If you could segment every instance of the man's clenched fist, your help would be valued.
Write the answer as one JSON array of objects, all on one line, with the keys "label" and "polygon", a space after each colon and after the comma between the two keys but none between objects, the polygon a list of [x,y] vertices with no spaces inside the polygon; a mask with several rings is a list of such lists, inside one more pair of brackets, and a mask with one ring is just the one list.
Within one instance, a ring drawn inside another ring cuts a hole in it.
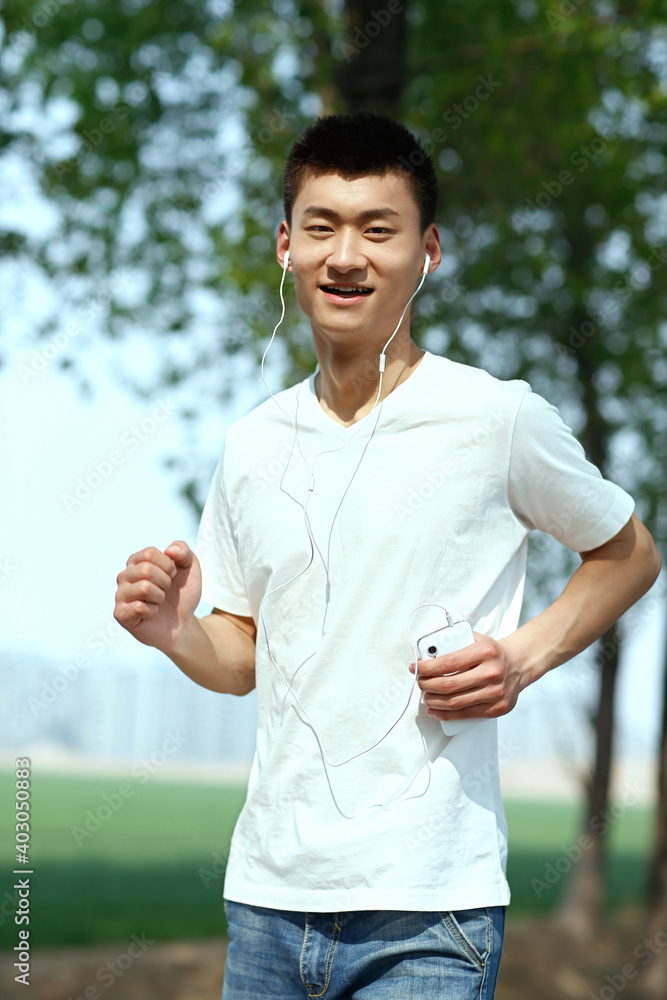
[{"label": "man's clenched fist", "polygon": [[114,618],[138,640],[166,652],[173,649],[190,622],[201,599],[201,569],[196,555],[183,540],[178,540],[170,544],[163,552],[152,546],[131,555],[127,561],[126,568],[118,574]]}]

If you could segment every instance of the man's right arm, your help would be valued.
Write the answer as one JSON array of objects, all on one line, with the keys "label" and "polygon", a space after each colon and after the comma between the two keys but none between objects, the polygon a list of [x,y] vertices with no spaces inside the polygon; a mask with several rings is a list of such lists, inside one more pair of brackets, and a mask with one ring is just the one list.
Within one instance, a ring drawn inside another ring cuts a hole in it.
[{"label": "man's right arm", "polygon": [[201,569],[197,556],[184,541],[175,541],[163,551],[150,546],[130,556],[125,569],[118,574],[114,618],[138,640],[163,652],[191,679],[207,689],[222,693],[245,695],[255,687],[255,651],[256,627],[252,618],[238,615],[215,608],[211,614],[200,619],[193,615],[202,595]]},{"label": "man's right arm", "polygon": [[199,685],[217,692],[243,696],[255,688],[255,651],[256,627],[253,618],[236,615],[214,608],[212,613],[202,618],[193,617],[174,648],[163,652],[188,676]]}]

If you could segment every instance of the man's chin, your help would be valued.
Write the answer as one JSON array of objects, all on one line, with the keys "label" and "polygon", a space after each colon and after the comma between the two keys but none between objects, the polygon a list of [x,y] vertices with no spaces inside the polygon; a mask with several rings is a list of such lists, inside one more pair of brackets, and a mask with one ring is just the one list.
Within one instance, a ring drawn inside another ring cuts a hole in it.
[{"label": "man's chin", "polygon": [[387,331],[385,341],[392,335],[396,323],[391,327],[386,317],[364,316],[352,310],[340,310],[315,310],[309,318],[314,332],[319,331],[321,335],[330,338],[363,336],[367,338],[374,333],[373,340],[381,339],[383,331]]}]

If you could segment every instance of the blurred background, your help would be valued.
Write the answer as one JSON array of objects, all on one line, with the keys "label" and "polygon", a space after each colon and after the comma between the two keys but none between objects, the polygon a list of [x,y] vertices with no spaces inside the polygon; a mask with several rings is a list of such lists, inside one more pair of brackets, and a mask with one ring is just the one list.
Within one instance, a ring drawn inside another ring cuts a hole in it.
[{"label": "blurred background", "polygon": [[[317,114],[368,107],[399,117],[420,137],[439,174],[442,263],[414,301],[412,333],[419,346],[506,378],[523,378],[557,407],[602,472],[632,494],[665,559],[667,416],[667,3],[549,0],[449,3],[345,0],[78,1],[0,3],[0,453],[1,771],[0,981],[6,996],[19,995],[17,976],[15,759],[30,760],[30,981],[36,998],[219,998],[226,946],[222,888],[229,838],[244,799],[255,736],[255,698],[214,694],[192,683],[163,655],[136,642],[113,619],[116,577],[133,551],[182,538],[194,545],[201,511],[228,425],[267,398],[258,366],[280,312],[275,237],[282,215],[281,168],[290,145]],[[667,997],[667,645],[664,571],[650,592],[596,645],[525,691],[513,712],[499,720],[501,777],[510,835],[508,876],[512,892],[498,998]],[[286,282],[287,318],[264,366],[273,392],[306,377],[316,365],[309,326]],[[549,536],[532,535],[524,621],[559,594],[579,559]]]}]

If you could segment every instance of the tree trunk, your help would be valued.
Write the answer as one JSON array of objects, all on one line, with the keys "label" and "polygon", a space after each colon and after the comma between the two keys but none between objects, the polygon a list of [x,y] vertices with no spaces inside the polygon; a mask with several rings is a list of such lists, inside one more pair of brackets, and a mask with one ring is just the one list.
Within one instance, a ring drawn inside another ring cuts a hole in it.
[{"label": "tree trunk", "polygon": [[[604,817],[608,802],[613,752],[613,711],[621,635],[615,623],[600,639],[601,678],[597,710],[592,719],[595,738],[595,760],[592,778],[586,782],[587,814],[583,835],[588,836],[578,862],[574,863],[565,886],[562,899],[555,915],[555,921],[583,941],[590,942],[600,927],[605,899],[606,847],[604,837],[608,826]],[[577,349],[576,356],[586,415],[586,424],[582,437],[588,459],[604,473],[607,459],[607,430],[601,414],[595,381],[596,359],[592,346],[587,342]],[[574,256],[584,261],[589,251],[588,245],[581,245],[579,233],[570,233],[568,237],[574,249]],[[573,315],[574,326],[579,330],[587,318],[582,309]]]},{"label": "tree trunk", "polygon": [[590,941],[599,929],[604,905],[606,856],[605,834],[608,826],[604,816],[608,806],[609,789],[613,756],[613,710],[620,649],[620,634],[615,624],[601,637],[601,679],[598,706],[593,720],[595,736],[595,762],[593,775],[587,786],[587,817],[584,832],[588,839],[580,842],[583,849],[580,857],[572,867],[555,920],[580,940]]},{"label": "tree trunk", "polygon": [[349,37],[342,47],[345,63],[341,62],[334,70],[334,79],[337,89],[351,111],[365,108],[388,114],[395,114],[406,79],[405,47],[407,30],[406,13],[407,4],[401,4],[399,12],[393,13],[373,0],[348,0]]},{"label": "tree trunk", "polygon": [[[654,847],[647,888],[647,914],[645,928],[645,950],[642,954],[642,974],[639,983],[641,996],[648,1000],[664,1000],[667,990],[667,646],[665,647],[665,659],[662,726]],[[646,959],[649,953],[654,957],[646,964]]]}]

